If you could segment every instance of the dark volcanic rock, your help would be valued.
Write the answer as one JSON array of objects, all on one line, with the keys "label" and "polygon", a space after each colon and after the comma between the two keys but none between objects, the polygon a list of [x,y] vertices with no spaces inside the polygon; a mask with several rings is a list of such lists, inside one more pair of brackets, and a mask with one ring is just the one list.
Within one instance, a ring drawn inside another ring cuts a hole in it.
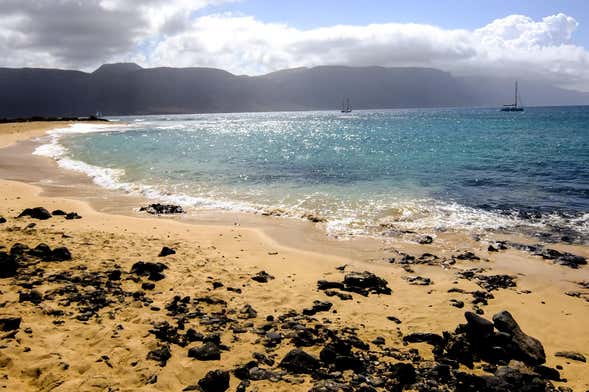
[{"label": "dark volcanic rock", "polygon": [[167,257],[165,256],[176,254],[176,252],[174,249],[164,246],[158,256],[159,257]]},{"label": "dark volcanic rock", "polygon": [[31,249],[27,252],[30,256],[36,257],[45,260],[49,260],[51,257],[51,249],[47,244],[41,243],[40,242],[35,248]]},{"label": "dark volcanic rock", "polygon": [[42,303],[43,299],[41,293],[36,290],[30,290],[32,291],[24,292],[19,292],[19,302],[30,302],[36,304]]},{"label": "dark volcanic rock", "polygon": [[500,392],[515,391],[538,392],[549,392],[556,391],[555,387],[547,381],[541,379],[537,374],[526,372],[521,372],[517,369],[506,366],[503,366],[498,368],[494,376],[480,376],[464,373],[457,373],[456,391],[465,392]]},{"label": "dark volcanic rock", "polygon": [[[53,250],[46,244],[40,243],[33,249],[29,249],[27,252],[28,255],[39,258],[45,261],[65,261],[73,259],[70,252],[66,247],[58,247]],[[20,251],[24,251],[24,248],[19,250],[15,250],[15,253]]]},{"label": "dark volcanic rock", "polygon": [[208,372],[205,377],[198,381],[198,384],[203,392],[223,392],[229,389],[230,381],[230,375],[228,371],[218,370],[214,370]]},{"label": "dark volcanic rock", "polygon": [[400,363],[392,364],[389,369],[391,377],[397,381],[397,390],[403,390],[405,386],[415,383],[416,379],[416,373],[415,369],[413,365],[409,363],[404,363]]},{"label": "dark volcanic rock", "polygon": [[130,273],[135,274],[141,276],[147,276],[149,280],[158,281],[165,278],[165,276],[162,272],[168,267],[161,263],[156,263],[139,261],[132,266]]},{"label": "dark volcanic rock", "polygon": [[181,206],[165,204],[155,203],[148,206],[140,208],[140,211],[145,212],[156,215],[163,214],[180,214],[185,212]]},{"label": "dark volcanic rock", "polygon": [[65,247],[59,247],[52,250],[50,256],[50,260],[53,261],[64,261],[71,260],[72,258],[70,251]]},{"label": "dark volcanic rock", "polygon": [[515,277],[508,275],[476,275],[477,284],[484,289],[489,291],[493,291],[499,289],[504,289],[512,287],[516,287]]},{"label": "dark volcanic rock", "polygon": [[567,252],[562,252],[552,249],[540,249],[534,253],[546,259],[551,260],[556,264],[567,266],[571,268],[577,268],[581,265],[586,265],[587,261],[584,257],[575,255]]},{"label": "dark volcanic rock", "polygon": [[454,257],[459,260],[463,260],[476,261],[481,259],[473,253],[469,251],[465,252]]},{"label": "dark volcanic rock", "polygon": [[540,341],[532,337],[525,334],[521,329],[511,314],[507,311],[503,311],[492,316],[495,328],[500,331],[511,335],[512,340],[519,352],[517,353],[526,363],[543,364],[546,359],[544,349]]},{"label": "dark volcanic rock", "polygon": [[274,279],[274,276],[271,275],[264,271],[261,271],[259,272],[250,278],[253,280],[260,283],[266,283],[270,280]]},{"label": "dark volcanic rock", "polygon": [[433,284],[431,280],[432,279],[419,276],[405,276],[404,279],[412,285],[416,285],[425,286]]},{"label": "dark volcanic rock", "polygon": [[295,373],[303,373],[310,374],[317,370],[320,365],[319,360],[307,353],[301,349],[295,349],[286,354],[286,355],[280,363],[280,367],[290,372]]},{"label": "dark volcanic rock", "polygon": [[433,239],[431,236],[427,235],[424,236],[419,238],[417,242],[420,244],[431,244],[433,243]]},{"label": "dark volcanic rock", "polygon": [[492,336],[494,330],[494,326],[492,322],[472,312],[465,312],[464,315],[467,321],[466,330],[467,334],[476,339],[487,339]]},{"label": "dark volcanic rock", "polygon": [[251,305],[247,304],[239,311],[240,315],[240,318],[252,319],[257,317],[257,312]]},{"label": "dark volcanic rock", "polygon": [[327,379],[328,380],[321,380],[315,383],[309,392],[351,392],[353,389],[347,385],[336,381]]},{"label": "dark volcanic rock", "polygon": [[315,300],[313,304],[312,308],[309,308],[303,309],[302,313],[305,315],[309,315],[310,316],[314,315],[319,312],[323,312],[328,311],[332,308],[333,304],[331,302]]},{"label": "dark volcanic rock", "polygon": [[344,280],[344,286],[343,290],[357,293],[366,296],[370,293],[377,294],[382,294],[391,295],[391,290],[388,286],[388,282],[372,273],[366,271],[364,272],[352,272],[345,275]]},{"label": "dark volcanic rock", "polygon": [[15,257],[20,257],[22,256],[29,251],[29,247],[27,245],[20,243],[16,243],[11,247],[10,252],[10,254]]},{"label": "dark volcanic rock", "polygon": [[11,316],[0,316],[0,331],[6,332],[16,330],[20,328],[21,321],[21,317]]},{"label": "dark volcanic rock", "polygon": [[147,359],[152,360],[159,362],[160,366],[163,367],[166,365],[168,359],[171,358],[171,354],[169,345],[165,345],[151,351],[147,354]]},{"label": "dark volcanic rock", "polygon": [[30,217],[34,219],[45,220],[50,219],[52,216],[45,208],[41,207],[37,207],[33,208],[28,208],[24,210],[20,213],[18,217]]},{"label": "dark volcanic rock", "polygon": [[202,361],[221,360],[221,350],[218,345],[212,342],[208,342],[201,345],[203,346],[190,348],[188,352],[188,356]]},{"label": "dark volcanic rock", "polygon": [[18,266],[16,258],[11,254],[4,252],[0,252],[0,278],[6,278],[15,276],[17,271],[17,266]]},{"label": "dark volcanic rock", "polygon": [[582,362],[586,362],[586,357],[583,355],[579,353],[570,351],[561,351],[555,353],[555,356],[559,357],[563,357],[572,360]]},{"label": "dark volcanic rock", "polygon": [[50,213],[54,216],[65,216],[67,213],[65,211],[58,209],[51,212],[53,213]]},{"label": "dark volcanic rock", "polygon": [[407,343],[419,343],[424,342],[430,344],[434,346],[441,346],[444,340],[442,336],[432,333],[421,333],[412,333],[403,337],[403,341]]},{"label": "dark volcanic rock", "polygon": [[6,223],[6,219],[4,217],[0,216],[0,224]]},{"label": "dark volcanic rock", "polygon": [[75,212],[70,212],[65,215],[65,219],[67,220],[82,219],[82,217]]}]

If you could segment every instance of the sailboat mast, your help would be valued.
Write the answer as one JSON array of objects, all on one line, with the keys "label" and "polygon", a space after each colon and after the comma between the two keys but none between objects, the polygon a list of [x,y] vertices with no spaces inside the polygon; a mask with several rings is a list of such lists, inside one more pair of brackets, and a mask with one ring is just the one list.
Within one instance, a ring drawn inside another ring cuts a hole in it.
[{"label": "sailboat mast", "polygon": [[519,106],[518,105],[518,81],[515,81],[515,107]]}]

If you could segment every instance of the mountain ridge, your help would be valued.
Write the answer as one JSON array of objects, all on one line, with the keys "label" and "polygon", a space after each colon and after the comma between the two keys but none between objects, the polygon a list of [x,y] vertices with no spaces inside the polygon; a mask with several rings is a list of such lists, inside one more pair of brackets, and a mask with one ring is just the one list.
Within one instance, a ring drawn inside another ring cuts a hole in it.
[{"label": "mountain ridge", "polygon": [[[134,63],[103,64],[93,72],[39,68],[0,68],[0,117],[53,116],[84,116],[100,112],[107,115],[179,114],[221,112],[320,110],[338,110],[344,97],[350,97],[355,109],[376,109],[421,107],[496,106],[511,102],[513,93],[513,80],[483,77],[457,77],[448,72],[432,68],[368,66],[364,67],[330,66],[305,67],[281,70],[258,76],[236,75],[218,68],[196,67],[177,68],[169,67],[144,68]],[[570,105],[589,104],[589,94],[560,88],[536,81],[520,80],[520,88],[528,106]]]}]

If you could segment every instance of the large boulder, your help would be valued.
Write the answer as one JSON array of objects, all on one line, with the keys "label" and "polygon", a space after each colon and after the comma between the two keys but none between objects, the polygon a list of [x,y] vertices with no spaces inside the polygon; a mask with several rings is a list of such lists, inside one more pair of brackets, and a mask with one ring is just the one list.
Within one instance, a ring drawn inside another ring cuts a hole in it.
[{"label": "large boulder", "polygon": [[467,321],[466,328],[466,332],[474,339],[481,339],[485,340],[492,336],[494,330],[494,326],[492,322],[472,312],[465,312],[464,316]]},{"label": "large boulder", "polygon": [[212,370],[207,373],[204,378],[198,381],[199,386],[203,392],[223,392],[230,388],[229,387],[230,375],[228,371],[218,370]]},{"label": "large boulder", "polygon": [[538,365],[542,364],[546,361],[546,357],[542,343],[537,339],[528,335],[523,332],[511,314],[505,310],[494,315],[493,320],[495,328],[500,331],[509,334],[516,349],[515,356],[520,358],[524,362]]},{"label": "large boulder", "polygon": [[36,207],[34,208],[28,208],[24,210],[19,214],[18,218],[25,217],[30,217],[34,219],[45,220],[50,219],[52,216],[45,208],[41,207]]},{"label": "large boulder", "polygon": [[320,366],[320,363],[318,359],[302,350],[303,349],[294,349],[287,353],[280,363],[280,367],[292,373],[296,373],[298,374],[302,373],[306,374],[310,374],[317,370]]},{"label": "large boulder", "polygon": [[0,252],[0,278],[6,278],[16,276],[17,264],[16,258],[12,255],[5,252]]}]

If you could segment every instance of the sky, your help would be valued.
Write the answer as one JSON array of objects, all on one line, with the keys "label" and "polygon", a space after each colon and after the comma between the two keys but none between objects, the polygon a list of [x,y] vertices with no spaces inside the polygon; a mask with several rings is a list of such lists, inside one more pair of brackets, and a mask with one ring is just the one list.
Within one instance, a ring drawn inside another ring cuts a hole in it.
[{"label": "sky", "polygon": [[293,67],[325,65],[375,66],[414,66],[438,68],[459,75],[505,76],[546,81],[562,87],[589,91],[589,1],[585,0],[414,0],[410,1],[378,0],[351,1],[347,0],[102,0],[0,0],[0,67],[48,67],[92,71],[105,62],[135,62],[142,66],[207,67],[221,68],[233,73],[255,75]]}]

